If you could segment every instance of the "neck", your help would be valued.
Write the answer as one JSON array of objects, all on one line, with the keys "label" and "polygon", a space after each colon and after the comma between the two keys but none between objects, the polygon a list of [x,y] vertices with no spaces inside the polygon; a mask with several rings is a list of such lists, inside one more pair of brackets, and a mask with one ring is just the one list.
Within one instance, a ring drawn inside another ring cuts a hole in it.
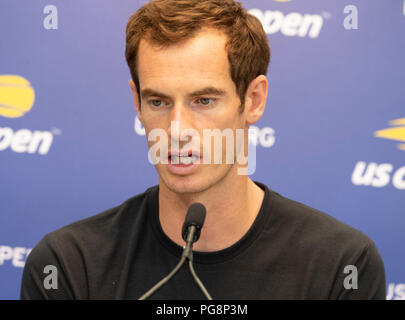
[{"label": "neck", "polygon": [[184,246],[184,241],[181,236],[181,230],[188,207],[194,202],[199,202],[203,203],[207,211],[205,222],[201,234],[200,239],[194,245],[194,250],[209,252],[222,250],[232,245],[242,238],[252,225],[260,209],[263,200],[264,194],[263,190],[259,187],[247,176],[238,175],[234,176],[228,174],[224,179],[202,192],[198,193],[175,193],[168,189],[164,184],[159,181],[159,219],[163,230],[170,239],[180,246]]}]

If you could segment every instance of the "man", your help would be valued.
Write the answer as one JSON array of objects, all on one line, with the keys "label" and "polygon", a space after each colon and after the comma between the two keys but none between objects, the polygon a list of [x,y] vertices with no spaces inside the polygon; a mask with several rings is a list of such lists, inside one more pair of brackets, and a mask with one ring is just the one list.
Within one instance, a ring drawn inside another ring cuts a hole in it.
[{"label": "man", "polygon": [[[233,0],[156,0],[146,4],[131,17],[127,25],[126,56],[132,77],[130,84],[138,117],[145,128],[150,151],[156,147],[156,132],[160,133],[158,152],[151,156],[159,177],[159,184],[128,200],[119,206],[46,235],[30,254],[24,271],[21,293],[22,299],[137,299],[173,269],[180,259],[184,242],[181,230],[188,207],[196,201],[205,205],[207,214],[201,236],[194,246],[194,265],[196,271],[213,299],[385,299],[385,276],[383,262],[374,244],[367,236],[323,213],[282,196],[262,183],[254,182],[240,170],[246,165],[237,161],[241,151],[232,154],[232,160],[216,163],[213,159],[219,152],[223,159],[236,148],[218,148],[194,137],[203,137],[206,129],[231,132],[234,145],[247,150],[248,126],[258,121],[264,112],[268,85],[266,74],[270,56],[268,41],[260,22]],[[157,299],[204,299],[203,295],[193,279],[188,268],[184,267],[164,286],[150,298]],[[58,289],[45,289],[43,268],[52,264],[58,271]],[[237,141],[237,130],[242,130],[243,141]],[[348,282],[347,269],[353,274]]]}]

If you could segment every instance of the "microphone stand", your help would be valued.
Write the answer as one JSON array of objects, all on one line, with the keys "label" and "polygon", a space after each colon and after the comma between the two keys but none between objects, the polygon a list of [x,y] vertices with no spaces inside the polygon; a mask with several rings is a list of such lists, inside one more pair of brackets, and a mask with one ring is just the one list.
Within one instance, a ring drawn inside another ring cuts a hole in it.
[{"label": "microphone stand", "polygon": [[195,281],[200,288],[207,300],[213,300],[211,296],[205,287],[202,282],[197,275],[195,271],[193,266],[192,259],[190,260],[189,258],[189,267],[192,275]]},{"label": "microphone stand", "polygon": [[186,260],[185,256],[184,258],[183,256],[181,259],[174,269],[164,278],[160,281],[153,287],[138,299],[139,300],[145,300],[158,290],[161,287],[169,281],[177,272],[182,266]]},{"label": "microphone stand", "polygon": [[186,244],[183,251],[182,256],[179,262],[171,272],[164,278],[160,281],[153,287],[137,300],[144,300],[148,298],[171,279],[178,271],[182,266],[187,259],[189,262],[189,267],[192,275],[195,281],[203,293],[207,300],[213,300],[211,296],[206,289],[201,281],[198,277],[194,269],[193,264],[193,256],[192,247],[195,240],[195,234],[197,230],[193,224],[190,228],[190,231],[187,236]]},{"label": "microphone stand", "polygon": [[194,269],[193,264],[193,255],[192,248],[194,240],[194,235],[196,230],[195,226],[191,226],[191,230],[188,234],[185,247],[182,255],[182,259],[184,258],[188,259],[190,271],[195,281],[200,288],[207,300],[213,300],[211,296],[197,275]]}]

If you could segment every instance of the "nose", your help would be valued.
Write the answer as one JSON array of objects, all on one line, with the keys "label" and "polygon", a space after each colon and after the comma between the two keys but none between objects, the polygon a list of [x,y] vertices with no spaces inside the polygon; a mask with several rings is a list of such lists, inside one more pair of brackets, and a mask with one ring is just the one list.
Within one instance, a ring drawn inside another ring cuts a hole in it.
[{"label": "nose", "polygon": [[177,141],[187,142],[189,137],[193,134],[190,129],[193,129],[194,119],[191,110],[183,102],[179,102],[174,105],[170,111],[170,126],[167,131],[170,139]]}]

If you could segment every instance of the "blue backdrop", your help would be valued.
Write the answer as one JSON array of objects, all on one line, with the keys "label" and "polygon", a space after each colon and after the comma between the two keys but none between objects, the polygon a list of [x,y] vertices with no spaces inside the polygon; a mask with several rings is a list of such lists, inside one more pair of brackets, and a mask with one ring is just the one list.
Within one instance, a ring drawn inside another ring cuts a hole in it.
[{"label": "blue backdrop", "polygon": [[[242,4],[262,21],[270,40],[272,58],[268,74],[270,86],[265,115],[256,126],[257,166],[252,179],[266,183],[269,187],[285,196],[319,209],[364,232],[375,242],[385,263],[388,299],[405,299],[405,97],[404,93],[405,1],[361,0],[293,0],[289,1],[245,0]],[[148,162],[146,139],[136,121],[131,92],[128,83],[130,76],[124,55],[126,23],[130,15],[142,5],[145,1],[125,0],[18,1],[0,0],[0,286],[0,299],[18,299],[23,266],[28,254],[45,234],[65,225],[115,206],[157,182],[156,169]]]}]

